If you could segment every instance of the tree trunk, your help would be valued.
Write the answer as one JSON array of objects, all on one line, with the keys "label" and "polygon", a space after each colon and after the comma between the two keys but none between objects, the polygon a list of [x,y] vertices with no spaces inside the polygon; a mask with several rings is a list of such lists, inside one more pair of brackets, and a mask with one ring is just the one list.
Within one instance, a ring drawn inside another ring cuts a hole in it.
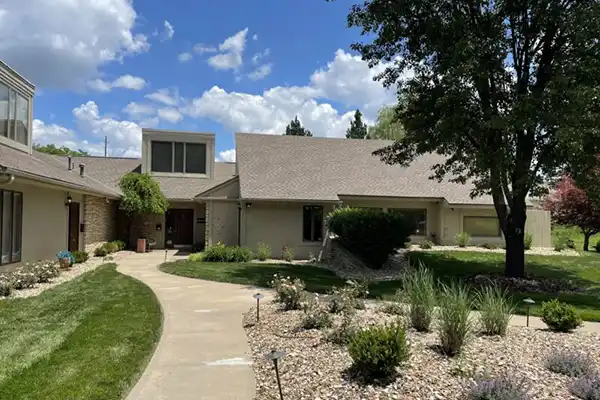
[{"label": "tree trunk", "polygon": [[525,202],[517,202],[515,201],[512,208],[507,215],[507,220],[504,231],[506,243],[505,275],[509,277],[524,277],[525,266],[524,243],[524,239],[526,216],[526,206]]},{"label": "tree trunk", "polygon": [[589,252],[589,240],[592,235],[592,233],[590,232],[584,232],[584,237],[583,250],[587,252],[588,250]]}]

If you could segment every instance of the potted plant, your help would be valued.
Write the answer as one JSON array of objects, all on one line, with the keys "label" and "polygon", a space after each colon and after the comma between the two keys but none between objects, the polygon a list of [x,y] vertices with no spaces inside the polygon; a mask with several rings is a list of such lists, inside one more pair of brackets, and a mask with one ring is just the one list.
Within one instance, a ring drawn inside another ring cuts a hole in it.
[{"label": "potted plant", "polygon": [[71,267],[75,261],[74,258],[70,252],[66,250],[61,250],[63,251],[59,251],[56,255],[58,259],[60,267],[64,269],[67,269]]}]

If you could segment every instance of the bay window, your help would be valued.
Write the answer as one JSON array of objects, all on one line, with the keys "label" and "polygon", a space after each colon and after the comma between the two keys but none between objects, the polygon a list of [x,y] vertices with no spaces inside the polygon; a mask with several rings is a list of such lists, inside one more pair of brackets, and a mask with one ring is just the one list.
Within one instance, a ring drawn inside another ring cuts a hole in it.
[{"label": "bay window", "polygon": [[4,265],[21,261],[22,225],[22,221],[23,197],[22,193],[8,190],[0,190],[0,265]]}]

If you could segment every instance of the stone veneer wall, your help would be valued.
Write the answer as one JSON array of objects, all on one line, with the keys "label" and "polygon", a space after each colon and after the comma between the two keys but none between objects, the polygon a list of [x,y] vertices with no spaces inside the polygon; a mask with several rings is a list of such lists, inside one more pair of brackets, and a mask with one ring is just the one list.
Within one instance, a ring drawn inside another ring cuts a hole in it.
[{"label": "stone veneer wall", "polygon": [[116,202],[110,199],[107,203],[106,198],[86,195],[83,200],[85,229],[84,234],[84,245],[85,251],[92,252],[97,247],[105,242],[115,240],[116,236]]}]

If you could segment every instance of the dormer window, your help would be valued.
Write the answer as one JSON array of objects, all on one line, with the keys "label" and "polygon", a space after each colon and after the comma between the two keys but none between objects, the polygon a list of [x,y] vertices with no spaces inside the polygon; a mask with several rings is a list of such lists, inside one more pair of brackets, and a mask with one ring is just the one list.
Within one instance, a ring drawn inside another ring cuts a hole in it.
[{"label": "dormer window", "polygon": [[168,142],[170,141],[151,141],[151,172],[181,173],[206,174],[206,144],[202,143]]},{"label": "dormer window", "polygon": [[14,90],[1,83],[0,84],[0,136],[13,140],[24,145],[28,145],[29,115],[29,100]]}]

